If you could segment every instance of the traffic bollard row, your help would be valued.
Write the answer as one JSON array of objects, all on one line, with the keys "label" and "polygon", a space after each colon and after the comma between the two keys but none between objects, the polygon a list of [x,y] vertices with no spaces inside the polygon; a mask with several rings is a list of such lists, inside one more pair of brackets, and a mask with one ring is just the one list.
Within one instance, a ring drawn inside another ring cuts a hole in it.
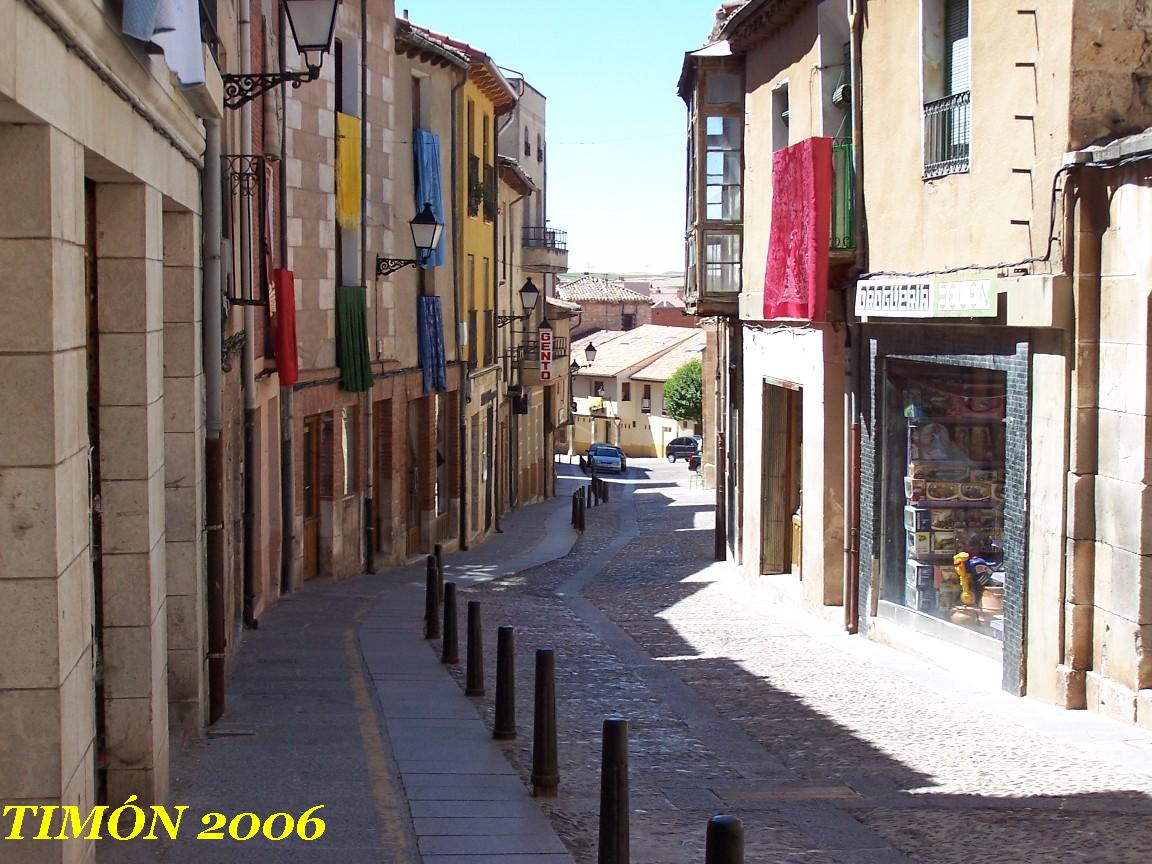
[{"label": "traffic bollard row", "polygon": [[458,653],[457,612],[456,605],[456,584],[448,581],[444,586],[444,599],[443,618],[444,622],[441,657],[441,662],[445,664],[459,664]]},{"label": "traffic bollard row", "polygon": [[426,577],[426,587],[424,625],[424,634],[426,639],[440,639],[440,621],[437,582],[438,576],[434,558],[430,555],[427,560]]},{"label": "traffic bollard row", "polygon": [[514,641],[514,630],[512,626],[505,625],[498,628],[497,641],[497,659],[495,709],[495,717],[493,731],[493,737],[498,740],[511,740],[517,737],[515,710]]},{"label": "traffic bollard row", "polygon": [[630,852],[628,748],[628,721],[618,717],[604,719],[602,733],[602,754],[599,829],[598,864],[629,864]]},{"label": "traffic bollard row", "polygon": [[531,781],[533,788],[533,797],[553,797],[557,795],[559,778],[558,765],[555,695],[555,654],[552,648],[541,648],[536,651],[535,662],[534,720]]},{"label": "traffic bollard row", "polygon": [[742,823],[737,817],[729,815],[716,815],[710,819],[707,826],[705,864],[744,864],[744,840]]},{"label": "traffic bollard row", "polygon": [[482,628],[481,619],[481,607],[479,601],[468,601],[467,606],[467,662],[465,695],[471,697],[481,697],[485,695]]}]

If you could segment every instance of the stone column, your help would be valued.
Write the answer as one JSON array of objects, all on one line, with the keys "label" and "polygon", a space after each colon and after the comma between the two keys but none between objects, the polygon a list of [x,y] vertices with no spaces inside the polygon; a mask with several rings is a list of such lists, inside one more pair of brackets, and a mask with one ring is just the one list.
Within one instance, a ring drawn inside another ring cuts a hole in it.
[{"label": "stone column", "polygon": [[[72,804],[86,811],[94,802],[94,706],[92,664],[92,573],[89,540],[88,434],[86,416],[83,150],[77,143],[47,125],[0,125],[0,199],[12,205],[0,209],[0,398],[0,570],[0,630],[7,638],[0,680],[0,800],[7,804]],[[50,849],[19,849],[40,861],[71,862],[91,859],[92,844],[69,840]]]},{"label": "stone column", "polygon": [[135,793],[143,804],[165,800],[168,782],[167,637],[163,369],[163,274],[162,197],[158,190],[139,183],[99,184],[96,195],[99,356],[99,403],[102,522],[104,699],[108,801],[120,802]]},{"label": "stone column", "polygon": [[165,502],[165,541],[167,568],[168,707],[170,728],[187,738],[198,737],[207,721],[207,689],[205,600],[204,406],[203,395],[200,223],[196,213],[167,211],[163,214],[164,420]]}]

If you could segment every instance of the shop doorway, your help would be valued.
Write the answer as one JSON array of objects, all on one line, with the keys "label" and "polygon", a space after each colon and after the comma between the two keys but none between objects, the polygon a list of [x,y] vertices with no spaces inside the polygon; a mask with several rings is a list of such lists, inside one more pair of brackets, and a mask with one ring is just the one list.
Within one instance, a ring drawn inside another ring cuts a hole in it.
[{"label": "shop doorway", "polygon": [[802,435],[802,391],[794,385],[764,382],[762,397],[762,469],[760,573],[765,574],[793,573],[802,577],[801,563]]},{"label": "shop doorway", "polygon": [[303,555],[302,578],[306,580],[315,577],[318,572],[320,525],[320,415],[313,415],[305,418],[304,423],[302,449],[303,473],[302,483],[303,505]]}]

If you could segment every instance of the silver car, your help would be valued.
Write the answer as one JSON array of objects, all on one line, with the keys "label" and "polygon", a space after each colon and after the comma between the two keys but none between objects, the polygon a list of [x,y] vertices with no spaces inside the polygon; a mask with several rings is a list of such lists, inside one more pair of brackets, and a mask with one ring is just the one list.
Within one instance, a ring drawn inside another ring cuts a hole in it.
[{"label": "silver car", "polygon": [[605,472],[624,473],[627,469],[626,458],[621,448],[614,445],[604,444],[594,444],[589,448],[588,455],[589,461],[593,470],[599,472]]}]

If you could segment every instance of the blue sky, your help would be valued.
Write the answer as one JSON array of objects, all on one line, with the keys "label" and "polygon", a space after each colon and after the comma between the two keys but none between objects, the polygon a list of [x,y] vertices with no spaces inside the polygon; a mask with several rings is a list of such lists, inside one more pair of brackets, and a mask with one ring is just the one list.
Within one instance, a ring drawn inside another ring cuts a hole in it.
[{"label": "blue sky", "polygon": [[411,21],[467,42],[489,54],[499,65],[523,72],[529,82],[546,95],[550,226],[568,231],[571,272],[650,272],[683,271],[683,252],[686,109],[674,91],[685,52],[701,46],[712,24],[720,0],[667,0],[657,3],[619,0],[396,0],[397,17],[407,8]]}]

